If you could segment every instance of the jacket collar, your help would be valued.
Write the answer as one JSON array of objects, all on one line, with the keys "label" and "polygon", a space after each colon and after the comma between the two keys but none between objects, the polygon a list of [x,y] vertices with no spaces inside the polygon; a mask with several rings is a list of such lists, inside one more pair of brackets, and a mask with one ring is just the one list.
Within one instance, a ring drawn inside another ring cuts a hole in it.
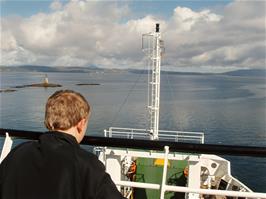
[{"label": "jacket collar", "polygon": [[65,140],[71,144],[79,146],[79,144],[74,136],[60,131],[49,131],[44,134],[46,135],[51,135],[56,137],[57,138]]}]

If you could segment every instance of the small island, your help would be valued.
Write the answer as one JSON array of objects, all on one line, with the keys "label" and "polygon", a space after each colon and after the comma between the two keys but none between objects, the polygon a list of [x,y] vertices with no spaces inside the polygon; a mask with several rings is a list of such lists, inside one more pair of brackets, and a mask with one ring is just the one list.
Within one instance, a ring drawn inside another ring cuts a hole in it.
[{"label": "small island", "polygon": [[5,92],[14,92],[18,90],[13,89],[0,89],[0,93]]},{"label": "small island", "polygon": [[46,88],[51,87],[62,87],[62,85],[58,84],[49,83],[48,78],[46,73],[45,78],[43,83],[39,83],[26,85],[16,86],[12,88],[18,88],[33,87],[42,87]]},{"label": "small island", "polygon": [[90,85],[90,86],[93,85],[91,86],[99,85],[101,84],[95,83],[79,83],[75,85],[79,86]]},{"label": "small island", "polygon": [[44,83],[40,83],[36,84],[32,84],[26,85],[16,86],[12,88],[18,88],[33,87],[42,87],[46,88],[51,87],[61,87],[63,86],[59,84],[55,84],[47,83],[48,84]]}]

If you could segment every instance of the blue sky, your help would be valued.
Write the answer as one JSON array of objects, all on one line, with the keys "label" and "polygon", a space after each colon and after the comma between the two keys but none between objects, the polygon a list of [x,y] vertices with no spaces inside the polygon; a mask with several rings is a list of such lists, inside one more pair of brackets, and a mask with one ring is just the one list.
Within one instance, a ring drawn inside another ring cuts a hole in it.
[{"label": "blue sky", "polygon": [[265,1],[256,0],[252,1],[241,1],[237,0],[227,1],[140,1],[86,1],[76,0],[71,2],[57,0],[49,1],[1,0],[1,12],[2,38],[1,53],[2,57],[0,65],[8,66],[29,64],[34,65],[63,66],[86,66],[93,65],[106,68],[144,68],[146,63],[143,55],[140,49],[141,45],[141,35],[154,30],[154,24],[160,22],[162,29],[162,38],[164,39],[166,52],[162,62],[165,70],[205,72],[221,72],[239,69],[260,68],[265,68],[265,44],[266,40],[265,15]]},{"label": "blue sky", "polygon": [[[176,1],[178,0],[158,1],[153,1],[118,1],[117,4],[129,3],[131,8],[136,15],[144,15],[148,12],[152,14],[160,13],[166,17],[170,17],[173,10],[176,6],[188,7],[194,10],[204,9],[209,8],[218,8],[227,4],[232,1],[228,0],[193,0],[195,1],[182,0]],[[1,0],[1,16],[16,15],[23,16],[27,17],[40,12],[46,12],[44,13],[50,12],[50,4],[54,1],[50,0],[42,0],[38,1],[34,0],[30,1],[26,0]],[[60,1],[65,4],[68,1]]]},{"label": "blue sky", "polygon": [[34,1],[16,0],[1,0],[1,16],[17,15],[22,16],[30,16],[39,12],[49,12],[50,10],[50,8],[49,7],[52,1]]}]

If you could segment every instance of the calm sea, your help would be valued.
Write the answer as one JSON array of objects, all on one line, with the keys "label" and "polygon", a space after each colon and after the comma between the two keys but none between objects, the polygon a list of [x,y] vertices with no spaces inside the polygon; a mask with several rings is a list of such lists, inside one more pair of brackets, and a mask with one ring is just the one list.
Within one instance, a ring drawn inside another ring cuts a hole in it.
[{"label": "calm sea", "polygon": [[[176,75],[162,74],[161,79],[161,98],[160,121],[160,130],[177,130],[205,132],[205,143],[254,146],[266,146],[266,77],[242,77],[215,75]],[[57,83],[63,85],[62,89],[73,89],[83,94],[88,100],[92,106],[92,114],[87,134],[94,135],[103,135],[103,130],[111,126],[122,127],[147,128],[146,112],[147,100],[147,77],[143,74],[117,73],[100,74],[76,73],[48,73],[49,83]],[[45,103],[50,94],[61,88],[19,88],[16,92],[0,94],[1,105],[0,110],[0,127],[25,130],[40,131],[46,131],[43,124]],[[231,162],[232,174],[252,189],[259,192],[266,192],[266,158],[258,158],[225,156]],[[37,72],[28,73],[8,72],[1,72],[1,88],[8,88],[13,86],[36,83],[43,81],[45,74]],[[77,86],[78,83],[100,83],[96,86]]]}]

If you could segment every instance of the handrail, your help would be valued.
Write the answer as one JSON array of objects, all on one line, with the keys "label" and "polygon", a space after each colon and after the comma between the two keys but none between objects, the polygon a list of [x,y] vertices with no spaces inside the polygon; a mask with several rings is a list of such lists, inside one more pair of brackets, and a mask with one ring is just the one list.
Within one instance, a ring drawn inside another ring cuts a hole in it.
[{"label": "handrail", "polygon": [[[113,131],[118,129],[119,130],[127,130],[140,131],[147,132],[147,129],[142,129],[132,128],[116,127],[110,127],[109,129]],[[164,134],[164,132],[177,133],[184,133],[191,134],[189,133],[193,134],[197,134],[200,135],[204,134],[201,132],[197,132],[181,131],[165,130],[164,130],[159,130],[159,132],[163,132]]]},{"label": "handrail", "polygon": [[166,189],[166,181],[167,171],[168,161],[169,147],[167,146],[164,147],[165,151],[164,163],[163,168],[163,174],[161,184],[161,188],[160,199],[164,199],[164,197]]},{"label": "handrail", "polygon": [[[180,152],[200,154],[209,154],[241,156],[262,157],[266,157],[266,147],[244,146],[226,145],[204,144],[196,144],[173,142],[166,141],[146,140],[134,140],[134,143],[131,139],[113,138],[109,138],[93,136],[85,136],[81,144],[86,145],[102,146],[113,147],[130,148],[148,150],[158,150],[163,151],[165,146],[169,146],[170,152]],[[38,140],[36,139],[43,133],[37,132],[20,130],[6,129],[0,128],[0,136],[4,137],[8,131],[10,137],[14,137],[22,139]]]},{"label": "handrail", "polygon": [[[179,186],[175,186],[165,185],[165,191],[176,192],[196,193],[199,194],[213,195],[228,196],[235,197],[254,198],[261,198],[261,199],[266,197],[266,193],[252,192],[231,191],[225,190],[224,190],[204,189],[200,188],[199,189],[186,187]],[[160,186],[162,185],[158,184],[145,183],[126,181],[115,181],[115,184],[120,186],[124,186],[138,188],[149,189],[153,189],[158,190],[162,187]]]},{"label": "handrail", "polygon": [[[164,141],[168,141],[192,143],[199,143],[203,144],[204,142],[204,133],[200,132],[193,132],[179,131],[163,130],[159,130],[158,133],[158,139],[155,140]],[[104,136],[107,137],[118,138],[137,139],[150,140],[151,136],[150,131],[146,129],[127,128],[119,127],[111,127],[107,130],[104,130]]]}]

